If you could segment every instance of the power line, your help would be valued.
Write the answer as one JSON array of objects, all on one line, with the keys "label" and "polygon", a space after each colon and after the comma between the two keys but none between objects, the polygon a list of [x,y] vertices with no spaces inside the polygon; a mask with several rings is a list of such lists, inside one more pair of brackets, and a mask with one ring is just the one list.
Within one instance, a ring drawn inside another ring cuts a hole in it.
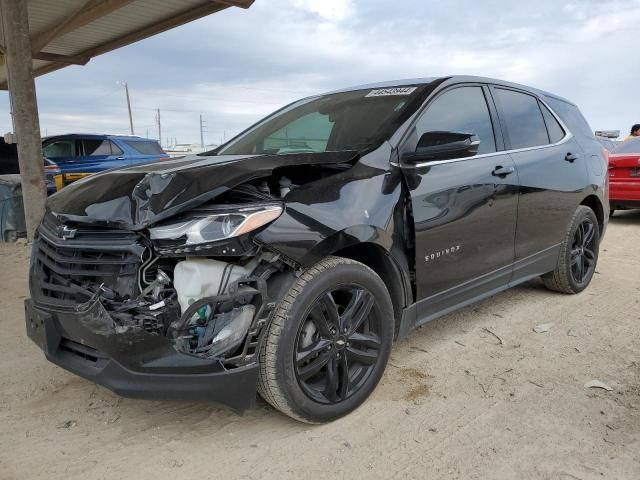
[{"label": "power line", "polygon": [[[220,111],[202,110],[173,109],[162,108],[162,110],[166,112],[185,113],[211,114],[216,115],[221,113]],[[156,111],[156,108],[149,108],[140,107],[132,109],[135,111]]]},{"label": "power line", "polygon": [[168,93],[166,94],[145,92],[140,95],[167,97],[178,98],[184,99],[205,100],[213,100],[221,102],[234,103],[266,104],[275,105],[281,105],[283,102],[268,102],[256,100],[231,99],[211,96],[185,95],[172,94]]},{"label": "power line", "polygon": [[[206,113],[215,115],[222,113],[219,111],[207,110],[199,109],[201,110],[178,109],[162,108],[162,110],[167,112],[186,113]],[[158,108],[142,107],[132,107],[132,111],[151,111],[156,112]],[[113,105],[103,104],[93,105],[105,108],[120,109],[120,107]],[[283,105],[281,104],[277,104],[278,106]]]},{"label": "power line", "polygon": [[120,90],[120,86],[115,87],[117,88],[105,92],[104,90],[101,94],[94,95],[92,96],[94,100],[99,99],[101,99],[108,96],[111,96],[116,93]]},{"label": "power line", "polygon": [[[246,90],[258,91],[271,92],[292,93],[298,95],[312,95],[315,93],[306,91],[294,90],[286,88],[279,89],[277,88],[259,87],[255,87],[232,85],[225,85],[221,88],[229,87],[227,88]],[[148,93],[155,95],[166,96],[162,93]]]}]

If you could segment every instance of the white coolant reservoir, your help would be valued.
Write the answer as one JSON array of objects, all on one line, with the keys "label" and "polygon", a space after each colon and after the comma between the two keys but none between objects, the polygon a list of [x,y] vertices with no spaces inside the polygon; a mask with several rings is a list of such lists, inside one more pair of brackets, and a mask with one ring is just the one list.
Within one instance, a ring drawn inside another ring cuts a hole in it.
[{"label": "white coolant reservoir", "polygon": [[173,283],[176,290],[182,314],[194,302],[204,297],[222,295],[228,292],[229,286],[235,281],[242,277],[248,276],[256,266],[252,261],[244,267],[206,258],[195,258],[178,262],[175,267]]}]

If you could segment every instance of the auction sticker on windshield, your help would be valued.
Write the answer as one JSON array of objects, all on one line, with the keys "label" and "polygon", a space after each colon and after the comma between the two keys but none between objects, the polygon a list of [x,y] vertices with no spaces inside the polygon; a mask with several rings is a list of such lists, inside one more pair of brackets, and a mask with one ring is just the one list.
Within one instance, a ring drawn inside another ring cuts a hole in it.
[{"label": "auction sticker on windshield", "polygon": [[365,98],[371,97],[390,96],[400,96],[409,95],[415,91],[418,87],[395,87],[393,88],[385,88],[373,90],[368,93]]}]

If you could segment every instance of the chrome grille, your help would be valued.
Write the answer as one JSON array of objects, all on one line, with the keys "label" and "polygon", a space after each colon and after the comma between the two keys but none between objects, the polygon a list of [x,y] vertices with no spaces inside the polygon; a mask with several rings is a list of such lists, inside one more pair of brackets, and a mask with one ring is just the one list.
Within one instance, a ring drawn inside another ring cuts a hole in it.
[{"label": "chrome grille", "polygon": [[[56,233],[63,230],[46,221],[40,227],[34,243],[31,274],[31,284],[32,292],[36,298],[58,305],[72,305],[88,301],[102,285],[120,297],[134,297],[137,292],[137,275],[145,250],[136,233],[118,230],[89,227],[73,226],[74,234],[73,239],[63,239]],[[65,235],[72,228],[68,228],[64,230]]]}]

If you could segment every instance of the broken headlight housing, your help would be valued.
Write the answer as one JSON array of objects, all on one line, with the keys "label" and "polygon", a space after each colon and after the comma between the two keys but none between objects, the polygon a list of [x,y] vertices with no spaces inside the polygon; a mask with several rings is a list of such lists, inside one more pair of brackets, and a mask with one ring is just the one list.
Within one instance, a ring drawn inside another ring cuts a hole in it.
[{"label": "broken headlight housing", "polygon": [[155,226],[149,229],[151,239],[159,252],[165,254],[204,253],[208,255],[227,255],[240,254],[242,245],[237,245],[232,241],[279,218],[283,210],[282,205],[269,204],[246,207],[235,207],[224,209],[203,208],[192,212],[179,222]]}]

